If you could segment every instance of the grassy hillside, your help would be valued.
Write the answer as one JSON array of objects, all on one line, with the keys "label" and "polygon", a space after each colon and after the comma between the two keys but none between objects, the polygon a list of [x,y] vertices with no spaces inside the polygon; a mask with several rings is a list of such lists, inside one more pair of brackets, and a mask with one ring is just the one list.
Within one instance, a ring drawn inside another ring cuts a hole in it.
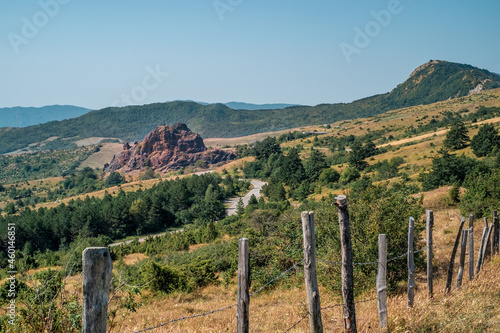
[{"label": "grassy hillside", "polygon": [[90,112],[78,118],[44,124],[23,129],[18,128],[0,130],[0,141],[5,142],[0,148],[0,154],[25,147],[32,143],[42,141],[53,136],[64,138],[111,137],[129,141],[143,139],[145,135],[161,123],[173,124],[177,122],[184,122],[191,129],[206,138],[215,137],[238,137],[263,132],[275,131],[309,125],[333,123],[337,121],[372,116],[403,107],[414,106],[467,95],[469,91],[482,84],[484,89],[500,87],[500,76],[471,66],[439,61],[435,61],[422,66],[413,73],[407,81],[397,87],[391,92],[366,98],[349,103],[323,104],[311,107],[305,106],[296,106],[278,110],[234,110],[222,104],[202,105],[192,102],[179,102],[161,103],[139,106],[129,106],[121,108],[108,108]]}]

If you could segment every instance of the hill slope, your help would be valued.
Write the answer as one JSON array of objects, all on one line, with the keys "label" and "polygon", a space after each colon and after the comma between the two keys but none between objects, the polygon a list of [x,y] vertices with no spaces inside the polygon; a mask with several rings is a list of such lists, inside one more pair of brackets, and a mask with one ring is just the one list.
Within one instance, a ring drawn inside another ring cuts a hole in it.
[{"label": "hill slope", "polygon": [[341,120],[372,116],[391,110],[404,107],[430,103],[451,98],[465,96],[471,92],[500,87],[500,75],[466,65],[440,61],[432,61],[421,66],[412,73],[409,79],[390,92],[358,100],[351,103],[323,104],[315,106],[295,106],[277,110],[234,110],[223,104],[202,105],[192,102],[174,102],[116,108],[108,108],[90,112],[78,118],[44,124],[23,129],[11,129],[0,131],[0,141],[7,143],[0,147],[0,153],[12,151],[54,136],[63,137],[115,137],[127,141],[139,140],[161,123],[173,124],[179,122],[185,123],[194,131],[205,137],[237,137],[256,133],[280,130],[308,125],[331,123]]},{"label": "hill slope", "polygon": [[46,123],[52,121],[58,121],[78,117],[90,111],[89,109],[79,107],[70,105],[50,105],[52,106],[36,107],[20,107],[0,108],[0,127],[26,127]]}]

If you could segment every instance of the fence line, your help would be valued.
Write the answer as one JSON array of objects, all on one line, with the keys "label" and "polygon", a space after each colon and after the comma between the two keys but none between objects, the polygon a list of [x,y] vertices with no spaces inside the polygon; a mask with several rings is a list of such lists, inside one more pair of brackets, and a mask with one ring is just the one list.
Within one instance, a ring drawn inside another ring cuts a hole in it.
[{"label": "fence line", "polygon": [[[314,267],[309,274],[316,274],[315,266],[310,262],[342,265],[342,303],[322,307],[318,304],[316,308],[312,309],[308,307],[307,314],[285,331],[289,332],[308,316],[312,318],[318,315],[323,310],[344,306],[344,325],[347,332],[356,332],[356,324],[355,305],[379,299],[379,319],[381,329],[386,328],[382,323],[387,321],[387,315],[383,313],[384,320],[380,320],[381,306],[383,311],[383,302],[380,297],[380,291],[386,288],[385,273],[386,263],[401,259],[422,251],[427,251],[427,272],[428,292],[431,300],[433,296],[432,283],[432,268],[433,250],[454,248],[455,246],[433,247],[432,240],[433,224],[434,220],[432,211],[426,211],[427,226],[426,231],[427,238],[425,247],[414,252],[410,243],[407,251],[400,255],[387,259],[387,254],[380,250],[387,246],[381,247],[381,237],[386,235],[379,235],[379,261],[352,263],[352,250],[350,237],[349,214],[345,196],[336,197],[342,240],[342,262],[337,262],[319,259],[308,261],[304,258],[270,280],[252,294],[248,294],[248,283],[246,287],[247,307],[251,296],[255,296],[263,290],[291,272],[298,266],[302,264],[310,269]],[[104,313],[104,318],[107,310],[107,297],[104,293],[110,289],[105,287],[109,282],[101,283],[96,282],[92,278],[100,274],[95,274],[97,267],[103,271],[102,277],[111,278],[111,263],[109,252],[103,253],[108,248],[89,248],[84,251],[84,268],[83,275],[88,277],[84,279],[83,298],[88,300],[88,307]],[[377,292],[379,297],[372,298],[354,302],[352,266],[374,265],[379,264],[379,271],[377,275]],[[499,242],[494,240],[500,238],[500,230],[496,226],[498,222],[498,216],[495,210],[494,215],[494,221],[489,226],[485,218],[485,228],[489,231],[481,241],[482,255],[483,262],[489,256],[498,252]],[[459,276],[457,280],[457,287],[459,289],[466,264],[470,268],[474,263],[474,249],[469,247],[468,253],[466,253],[467,241],[466,235],[471,233],[473,229],[472,221],[472,215],[469,215],[469,228],[463,231]],[[158,325],[145,328],[133,333],[139,333],[154,330],[175,322],[207,316],[216,313],[239,307],[238,303],[195,315],[179,317]],[[93,332],[105,332],[106,328],[95,330],[90,326],[98,325],[103,316],[99,314],[99,318],[88,320],[87,327]],[[85,253],[90,250],[103,255],[86,259]],[[86,312],[82,312],[85,325]],[[248,331],[248,321],[244,328]],[[490,250],[490,241],[494,248]],[[308,212],[310,219],[313,212]],[[319,301],[319,290],[316,295]],[[452,254],[451,262],[455,259]],[[467,254],[468,261],[464,262]],[[384,266],[381,271],[380,263]],[[312,222],[314,227],[314,220],[312,216]],[[241,239],[240,242],[249,240]],[[86,290],[85,280],[88,286]],[[97,297],[92,295],[104,295]],[[241,256],[239,261],[243,262]],[[412,217],[410,220],[410,230]],[[246,317],[248,319],[248,309]],[[317,332],[322,332],[322,328]],[[315,258],[315,254],[311,258]]]},{"label": "fence line", "polygon": [[[196,315],[180,317],[161,324],[143,329],[138,331],[134,331],[133,333],[139,333],[149,331],[166,326],[167,325],[175,322],[202,317],[234,308],[237,304],[232,305],[215,310]],[[250,298],[251,297],[259,293],[266,288],[284,276],[298,266],[304,263],[303,259],[298,262],[272,279],[270,280],[256,291],[250,294]],[[393,261],[403,258],[409,253],[407,252],[398,256],[387,259],[387,263]],[[363,266],[364,265],[374,265],[379,263],[379,261],[375,261],[373,262],[369,262],[353,263],[353,265]],[[341,262],[337,262],[319,259],[317,259],[316,262],[321,263],[325,263],[339,265],[341,264]],[[308,313],[303,317],[285,332],[287,332],[304,320],[309,314]],[[344,304],[337,304],[321,308],[321,310],[327,309],[340,306]],[[378,298],[373,298],[362,301],[356,302],[354,303],[357,304],[375,300]],[[425,251],[427,249],[423,248],[418,250],[414,251],[414,253]],[[446,249],[452,247],[440,247],[434,249]]]}]

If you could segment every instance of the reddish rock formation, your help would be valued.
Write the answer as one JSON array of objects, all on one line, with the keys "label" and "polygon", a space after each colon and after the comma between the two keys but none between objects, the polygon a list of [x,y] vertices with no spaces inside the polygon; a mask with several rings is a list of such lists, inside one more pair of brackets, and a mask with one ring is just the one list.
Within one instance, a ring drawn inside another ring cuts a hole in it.
[{"label": "reddish rock formation", "polygon": [[142,169],[147,166],[157,171],[165,172],[163,171],[175,170],[192,165],[197,161],[202,160],[207,164],[221,164],[235,158],[235,152],[229,152],[222,150],[210,150],[205,147],[203,140],[199,134],[193,133],[184,123],[178,123],[172,126],[159,126],[146,136],[142,142],[126,143],[120,155],[114,157],[110,164],[105,166],[105,171],[115,171],[120,169],[125,172]]}]

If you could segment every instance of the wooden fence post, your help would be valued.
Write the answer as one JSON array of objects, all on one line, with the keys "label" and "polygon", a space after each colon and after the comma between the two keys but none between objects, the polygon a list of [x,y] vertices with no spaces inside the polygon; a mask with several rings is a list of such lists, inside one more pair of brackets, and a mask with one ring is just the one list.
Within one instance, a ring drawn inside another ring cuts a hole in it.
[{"label": "wooden fence post", "polygon": [[408,307],[413,307],[415,291],[415,274],[414,251],[414,218],[410,216],[409,220],[408,239],[408,255],[407,259],[408,273],[408,299],[407,303]]},{"label": "wooden fence post", "polygon": [[432,241],[432,232],[434,221],[433,214],[433,210],[426,210],[426,228],[427,250],[427,273],[428,293],[430,298],[433,299],[433,268],[432,266],[433,254],[432,250],[433,246]]},{"label": "wooden fence post", "polygon": [[493,230],[493,225],[491,224],[488,229],[488,230],[484,243],[483,252],[483,256],[482,254],[483,259],[481,265],[481,269],[489,255],[489,251],[488,250],[491,245],[490,244],[491,235]]},{"label": "wooden fence post", "polygon": [[469,280],[471,281],[474,277],[474,247],[473,226],[473,214],[469,214],[469,228],[468,232],[469,238]]},{"label": "wooden fence post", "polygon": [[387,308],[387,288],[386,284],[387,262],[387,242],[385,234],[378,234],[379,255],[379,259],[377,276],[376,283],[378,303],[379,325],[380,331],[387,331],[388,327]]},{"label": "wooden fence post", "polygon": [[[483,257],[483,261],[484,263],[484,259],[489,258],[487,257],[491,256],[491,239],[489,236],[486,240],[484,251],[485,251]],[[493,224],[490,224],[488,227],[487,217],[484,217],[483,219],[485,224],[488,228],[488,234],[490,229],[493,229]]]},{"label": "wooden fence post", "polygon": [[341,243],[342,267],[342,271],[341,275],[342,281],[343,310],[344,322],[344,332],[354,333],[357,332],[355,310],[353,286],[353,274],[352,251],[352,247],[350,225],[348,208],[346,196],[340,195],[334,199],[336,199],[335,205],[337,206],[339,219]]},{"label": "wooden fence post", "polygon": [[445,294],[451,291],[452,278],[453,274],[454,264],[456,254],[462,233],[462,230],[465,223],[465,218],[463,217],[462,216],[461,220],[456,238],[452,252],[449,265],[447,276],[447,280],[445,290]]},{"label": "wooden fence post", "polygon": [[498,215],[497,211],[494,211],[493,214],[494,233],[493,238],[493,253],[495,254],[499,252],[500,242],[500,227]]},{"label": "wooden fence post", "polygon": [[83,279],[82,283],[83,301],[82,328],[82,333],[106,333],[107,321],[107,312],[108,304],[112,273],[112,261],[108,247],[89,247],[84,250],[82,254],[83,268]]},{"label": "wooden fence post", "polygon": [[237,333],[248,333],[249,329],[249,303],[250,299],[249,292],[250,282],[249,275],[250,271],[249,264],[249,250],[248,245],[249,241],[248,238],[241,238],[239,241],[238,273],[238,281],[237,304]]},{"label": "wooden fence post", "polygon": [[478,256],[476,265],[475,270],[475,274],[476,276],[479,272],[481,268],[483,260],[483,256],[484,244],[488,230],[488,228],[486,225],[483,229],[482,237],[481,239],[480,248],[478,252]]},{"label": "wooden fence post", "polygon": [[302,212],[301,219],[302,219],[303,233],[304,263],[305,285],[306,289],[309,315],[310,329],[311,333],[322,333],[323,331],[319,291],[317,282],[316,263],[315,232],[314,212]]},{"label": "wooden fence post", "polygon": [[467,230],[463,230],[462,235],[461,246],[460,259],[459,270],[457,276],[457,281],[456,283],[457,289],[461,287],[463,275],[465,262],[465,258],[467,247],[467,242],[468,230],[466,229]]}]

